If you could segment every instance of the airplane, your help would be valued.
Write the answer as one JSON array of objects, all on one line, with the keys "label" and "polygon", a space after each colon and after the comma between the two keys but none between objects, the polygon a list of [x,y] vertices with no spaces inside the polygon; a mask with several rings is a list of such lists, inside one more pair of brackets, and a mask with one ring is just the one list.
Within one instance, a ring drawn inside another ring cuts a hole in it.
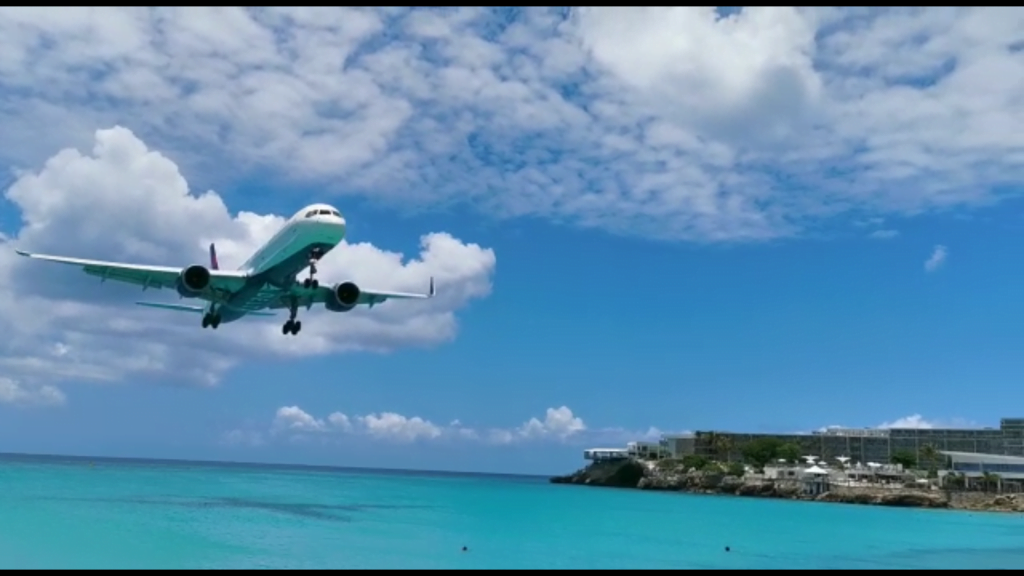
[{"label": "airplane", "polygon": [[[303,324],[297,318],[300,307],[310,309],[316,303],[333,312],[347,312],[359,305],[375,306],[391,299],[429,299],[435,296],[434,280],[431,276],[428,292],[421,294],[365,289],[350,281],[322,287],[316,277],[318,261],[339,244],[346,234],[346,221],[337,208],[324,204],[313,204],[296,212],[275,235],[236,270],[220,270],[214,243],[209,246],[209,266],[196,264],[183,268],[130,264],[38,254],[17,250],[17,254],[29,258],[78,266],[87,274],[99,277],[102,282],[109,280],[139,285],[145,290],[155,288],[176,290],[181,298],[195,298],[208,302],[204,307],[155,302],[135,302],[141,306],[202,314],[202,327],[217,329],[221,323],[229,323],[247,316],[273,316],[268,310],[288,309],[289,318],[282,327],[282,335],[298,335]],[[309,275],[300,282],[297,275],[307,268]]]}]

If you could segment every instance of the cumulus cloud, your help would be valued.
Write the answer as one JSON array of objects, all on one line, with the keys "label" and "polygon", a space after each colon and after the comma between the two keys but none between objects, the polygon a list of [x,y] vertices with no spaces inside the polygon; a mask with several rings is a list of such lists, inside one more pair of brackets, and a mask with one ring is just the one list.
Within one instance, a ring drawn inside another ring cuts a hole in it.
[{"label": "cumulus cloud", "polygon": [[65,404],[66,396],[61,390],[51,385],[31,385],[19,382],[10,378],[0,377],[0,404],[9,404],[19,406],[57,406]]},{"label": "cumulus cloud", "polygon": [[909,428],[922,429],[945,428],[966,428],[974,425],[970,422],[961,418],[957,418],[950,420],[935,420],[927,419],[919,414],[915,414],[905,417],[899,418],[891,422],[886,422],[877,427],[886,429],[893,428]]},{"label": "cumulus cloud", "polygon": [[278,408],[269,428],[272,435],[289,438],[330,435],[357,434],[375,439],[403,443],[433,440],[462,440],[496,444],[507,444],[535,441],[578,442],[603,440],[622,443],[633,440],[650,440],[660,438],[662,431],[652,427],[645,431],[630,431],[620,428],[607,428],[591,429],[566,406],[547,409],[543,418],[534,417],[512,428],[468,427],[457,418],[445,426],[417,416],[409,417],[392,412],[352,416],[336,411],[323,418],[317,418],[295,405]]},{"label": "cumulus cloud", "polygon": [[177,302],[177,294],[166,291],[142,293],[138,287],[101,283],[76,268],[19,258],[11,248],[104,260],[184,266],[206,260],[206,244],[216,241],[222,267],[236,267],[285,222],[281,215],[231,212],[216,192],[193,192],[173,161],[148,147],[127,128],[117,127],[95,132],[93,146],[86,152],[64,148],[36,171],[21,171],[5,196],[20,213],[22,225],[0,252],[0,325],[6,335],[0,345],[0,364],[8,373],[49,379],[103,380],[168,378],[175,381],[211,384],[240,359],[254,355],[302,356],[359,350],[383,351],[412,346],[433,346],[453,339],[457,331],[455,312],[472,300],[488,296],[496,260],[492,250],[462,241],[445,232],[428,233],[421,237],[420,254],[411,259],[364,242],[342,244],[322,260],[319,277],[326,282],[354,281],[366,288],[423,292],[434,275],[439,295],[430,301],[396,302],[336,315],[317,308],[299,313],[306,321],[300,337],[281,337],[279,326],[285,318],[248,318],[215,331],[199,329],[197,316],[133,307],[134,299]]},{"label": "cumulus cloud", "polygon": [[[877,425],[875,428],[880,429],[903,428],[923,429],[946,428],[967,428],[976,426],[976,424],[961,418],[933,420],[926,418],[919,414],[914,414]],[[826,431],[832,429],[837,429],[850,428],[849,426],[831,425],[819,429],[819,431]]]},{"label": "cumulus cloud", "polygon": [[934,272],[944,265],[948,257],[948,251],[946,247],[942,245],[936,245],[928,258],[924,263],[924,269],[928,272]]},{"label": "cumulus cloud", "polygon": [[1013,7],[925,8],[819,8],[751,7],[729,11],[698,7],[426,9],[301,7],[66,8],[0,8],[0,154],[19,165],[33,165],[65,145],[87,146],[95,128],[121,122],[198,171],[223,175],[226,166],[267,169],[285,177],[401,205],[464,202],[498,216],[531,215],[632,234],[702,240],[755,239],[795,233],[808,223],[841,214],[914,214],[934,208],[991,203],[1024,176],[1024,63],[1018,53],[1024,37],[1024,11]]}]

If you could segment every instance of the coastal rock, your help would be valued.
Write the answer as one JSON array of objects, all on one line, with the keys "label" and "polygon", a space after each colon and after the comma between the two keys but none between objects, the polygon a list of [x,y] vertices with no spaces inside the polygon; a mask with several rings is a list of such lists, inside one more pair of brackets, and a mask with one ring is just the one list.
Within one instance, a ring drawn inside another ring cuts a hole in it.
[{"label": "coastal rock", "polygon": [[934,494],[919,492],[905,492],[885,495],[880,498],[878,503],[883,506],[904,507],[929,508],[944,508],[948,507],[948,501],[942,497]]},{"label": "coastal rock", "polygon": [[910,491],[906,490],[881,492],[865,490],[867,491],[833,491],[817,496],[816,501],[841,503],[875,505],[898,507],[929,508],[949,508],[949,502],[945,497],[939,494],[922,492],[918,490]]},{"label": "coastal rock", "polygon": [[551,483],[562,484],[577,484],[614,487],[637,488],[646,471],[646,467],[634,460],[620,460],[594,463],[570,475],[550,478]]},{"label": "coastal rock", "polygon": [[741,478],[734,476],[724,476],[718,485],[718,489],[721,493],[732,494],[738,493],[744,486],[744,482]]},{"label": "coastal rock", "polygon": [[701,494],[725,494],[752,497],[810,500],[827,502],[898,507],[933,508],[1017,512],[1024,512],[1024,498],[1009,494],[998,495],[980,492],[952,492],[920,489],[915,483],[912,487],[850,486],[833,486],[831,491],[817,496],[804,495],[802,483],[795,480],[776,480],[753,477],[743,478],[725,473],[729,466],[709,465],[700,470],[684,467],[679,463],[668,461],[645,463],[629,460],[593,463],[573,474],[551,478],[551,482],[582,485],[637,488],[645,490],[672,491]]}]

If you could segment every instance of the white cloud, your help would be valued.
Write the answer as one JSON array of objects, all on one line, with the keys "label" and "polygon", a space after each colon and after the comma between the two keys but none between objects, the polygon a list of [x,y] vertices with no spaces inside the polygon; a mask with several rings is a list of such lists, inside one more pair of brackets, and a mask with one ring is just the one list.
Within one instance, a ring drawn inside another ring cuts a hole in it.
[{"label": "white cloud", "polygon": [[563,439],[587,430],[583,420],[573,414],[572,410],[565,406],[557,408],[547,408],[543,421],[533,417],[512,433],[516,435],[528,439],[532,439],[550,437]]},{"label": "white cloud", "polygon": [[942,245],[936,245],[929,257],[924,264],[924,269],[928,272],[932,272],[937,270],[944,265],[948,257],[948,251],[946,247]]},{"label": "white cloud", "polygon": [[0,404],[10,404],[20,406],[58,406],[66,403],[66,396],[61,390],[51,385],[28,385],[9,378],[0,377]]},{"label": "white cloud", "polygon": [[[496,260],[493,251],[440,232],[423,235],[419,255],[413,260],[366,243],[344,243],[324,258],[319,273],[324,282],[354,281],[367,288],[425,291],[430,276],[436,277],[439,295],[430,301],[390,302],[375,308],[334,315],[319,308],[299,312],[305,324],[300,337],[283,337],[279,331],[285,316],[269,319],[247,318],[214,331],[200,329],[196,315],[145,309],[132,305],[133,300],[177,301],[177,295],[168,291],[142,292],[137,288],[101,283],[74,268],[18,258],[9,247],[0,251],[0,326],[6,335],[0,345],[0,366],[9,373],[51,379],[102,380],[166,378],[178,382],[215,383],[223,372],[243,358],[254,355],[303,356],[358,350],[384,351],[403,347],[436,345],[456,337],[455,312],[471,300],[489,295]],[[98,259],[185,266],[205,260],[207,243],[216,241],[222,266],[236,266],[282,225],[284,217],[247,212],[231,213],[216,192],[194,193],[170,158],[149,149],[131,131],[121,127],[96,132],[93,148],[87,155],[73,149],[62,150],[37,171],[22,171],[5,195],[20,212],[22,226],[9,242],[21,249]]]},{"label": "white cloud", "polygon": [[899,235],[899,231],[891,229],[879,229],[881,230],[876,230],[869,234],[869,237],[873,239],[883,240],[892,239]]},{"label": "white cloud", "polygon": [[838,214],[914,214],[934,208],[988,204],[1024,174],[1024,59],[1020,59],[1024,11],[1007,7],[886,9],[751,7],[723,19],[713,8],[683,7],[486,9],[238,8],[70,8],[59,11],[13,6],[0,10],[0,155],[20,165],[33,165],[67,144],[87,146],[95,128],[120,122],[174,155],[194,172],[230,179],[225,167],[269,169],[282,176],[392,203],[467,202],[499,216],[533,215],[626,233],[704,240],[749,239],[793,233],[806,224]]},{"label": "white cloud", "polygon": [[409,418],[392,412],[385,412],[378,414],[371,414],[360,417],[359,421],[369,435],[379,438],[391,439],[401,441],[413,441],[419,439],[432,439],[441,436],[443,430],[436,425],[419,417],[413,417]]},{"label": "white cloud", "polygon": [[355,434],[368,436],[376,439],[403,443],[431,440],[468,440],[494,444],[505,444],[534,441],[605,441],[621,443],[634,440],[655,440],[661,437],[661,431],[653,427],[645,431],[633,432],[620,428],[589,429],[568,407],[548,408],[543,419],[531,418],[521,425],[510,428],[475,428],[466,426],[458,418],[445,425],[439,425],[420,417],[408,417],[392,412],[354,416],[336,412],[324,419],[319,419],[296,406],[279,408],[271,425],[272,434],[289,437],[330,434]]},{"label": "white cloud", "polygon": [[915,414],[905,417],[899,418],[891,422],[886,422],[877,427],[886,429],[893,428],[909,428],[922,429],[945,428],[966,428],[974,425],[970,422],[960,418],[949,420],[930,420],[925,418],[919,414]]},{"label": "white cloud", "polygon": [[[904,428],[924,429],[943,428],[963,428],[976,427],[976,424],[961,418],[956,418],[948,420],[935,420],[927,419],[919,414],[912,414],[875,426],[879,429]],[[824,431],[831,429],[837,429],[850,428],[849,426],[835,425],[830,425],[817,430]]]}]

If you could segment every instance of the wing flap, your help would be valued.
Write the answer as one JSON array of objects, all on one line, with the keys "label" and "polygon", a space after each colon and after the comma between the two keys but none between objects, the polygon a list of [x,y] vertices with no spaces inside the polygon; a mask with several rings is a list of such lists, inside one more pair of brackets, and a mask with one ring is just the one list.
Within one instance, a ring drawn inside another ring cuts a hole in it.
[{"label": "wing flap", "polygon": [[384,291],[360,288],[360,297],[358,303],[372,306],[383,302],[389,299],[429,299],[434,297],[435,293],[434,279],[431,276],[428,293],[414,293],[390,291]]}]

